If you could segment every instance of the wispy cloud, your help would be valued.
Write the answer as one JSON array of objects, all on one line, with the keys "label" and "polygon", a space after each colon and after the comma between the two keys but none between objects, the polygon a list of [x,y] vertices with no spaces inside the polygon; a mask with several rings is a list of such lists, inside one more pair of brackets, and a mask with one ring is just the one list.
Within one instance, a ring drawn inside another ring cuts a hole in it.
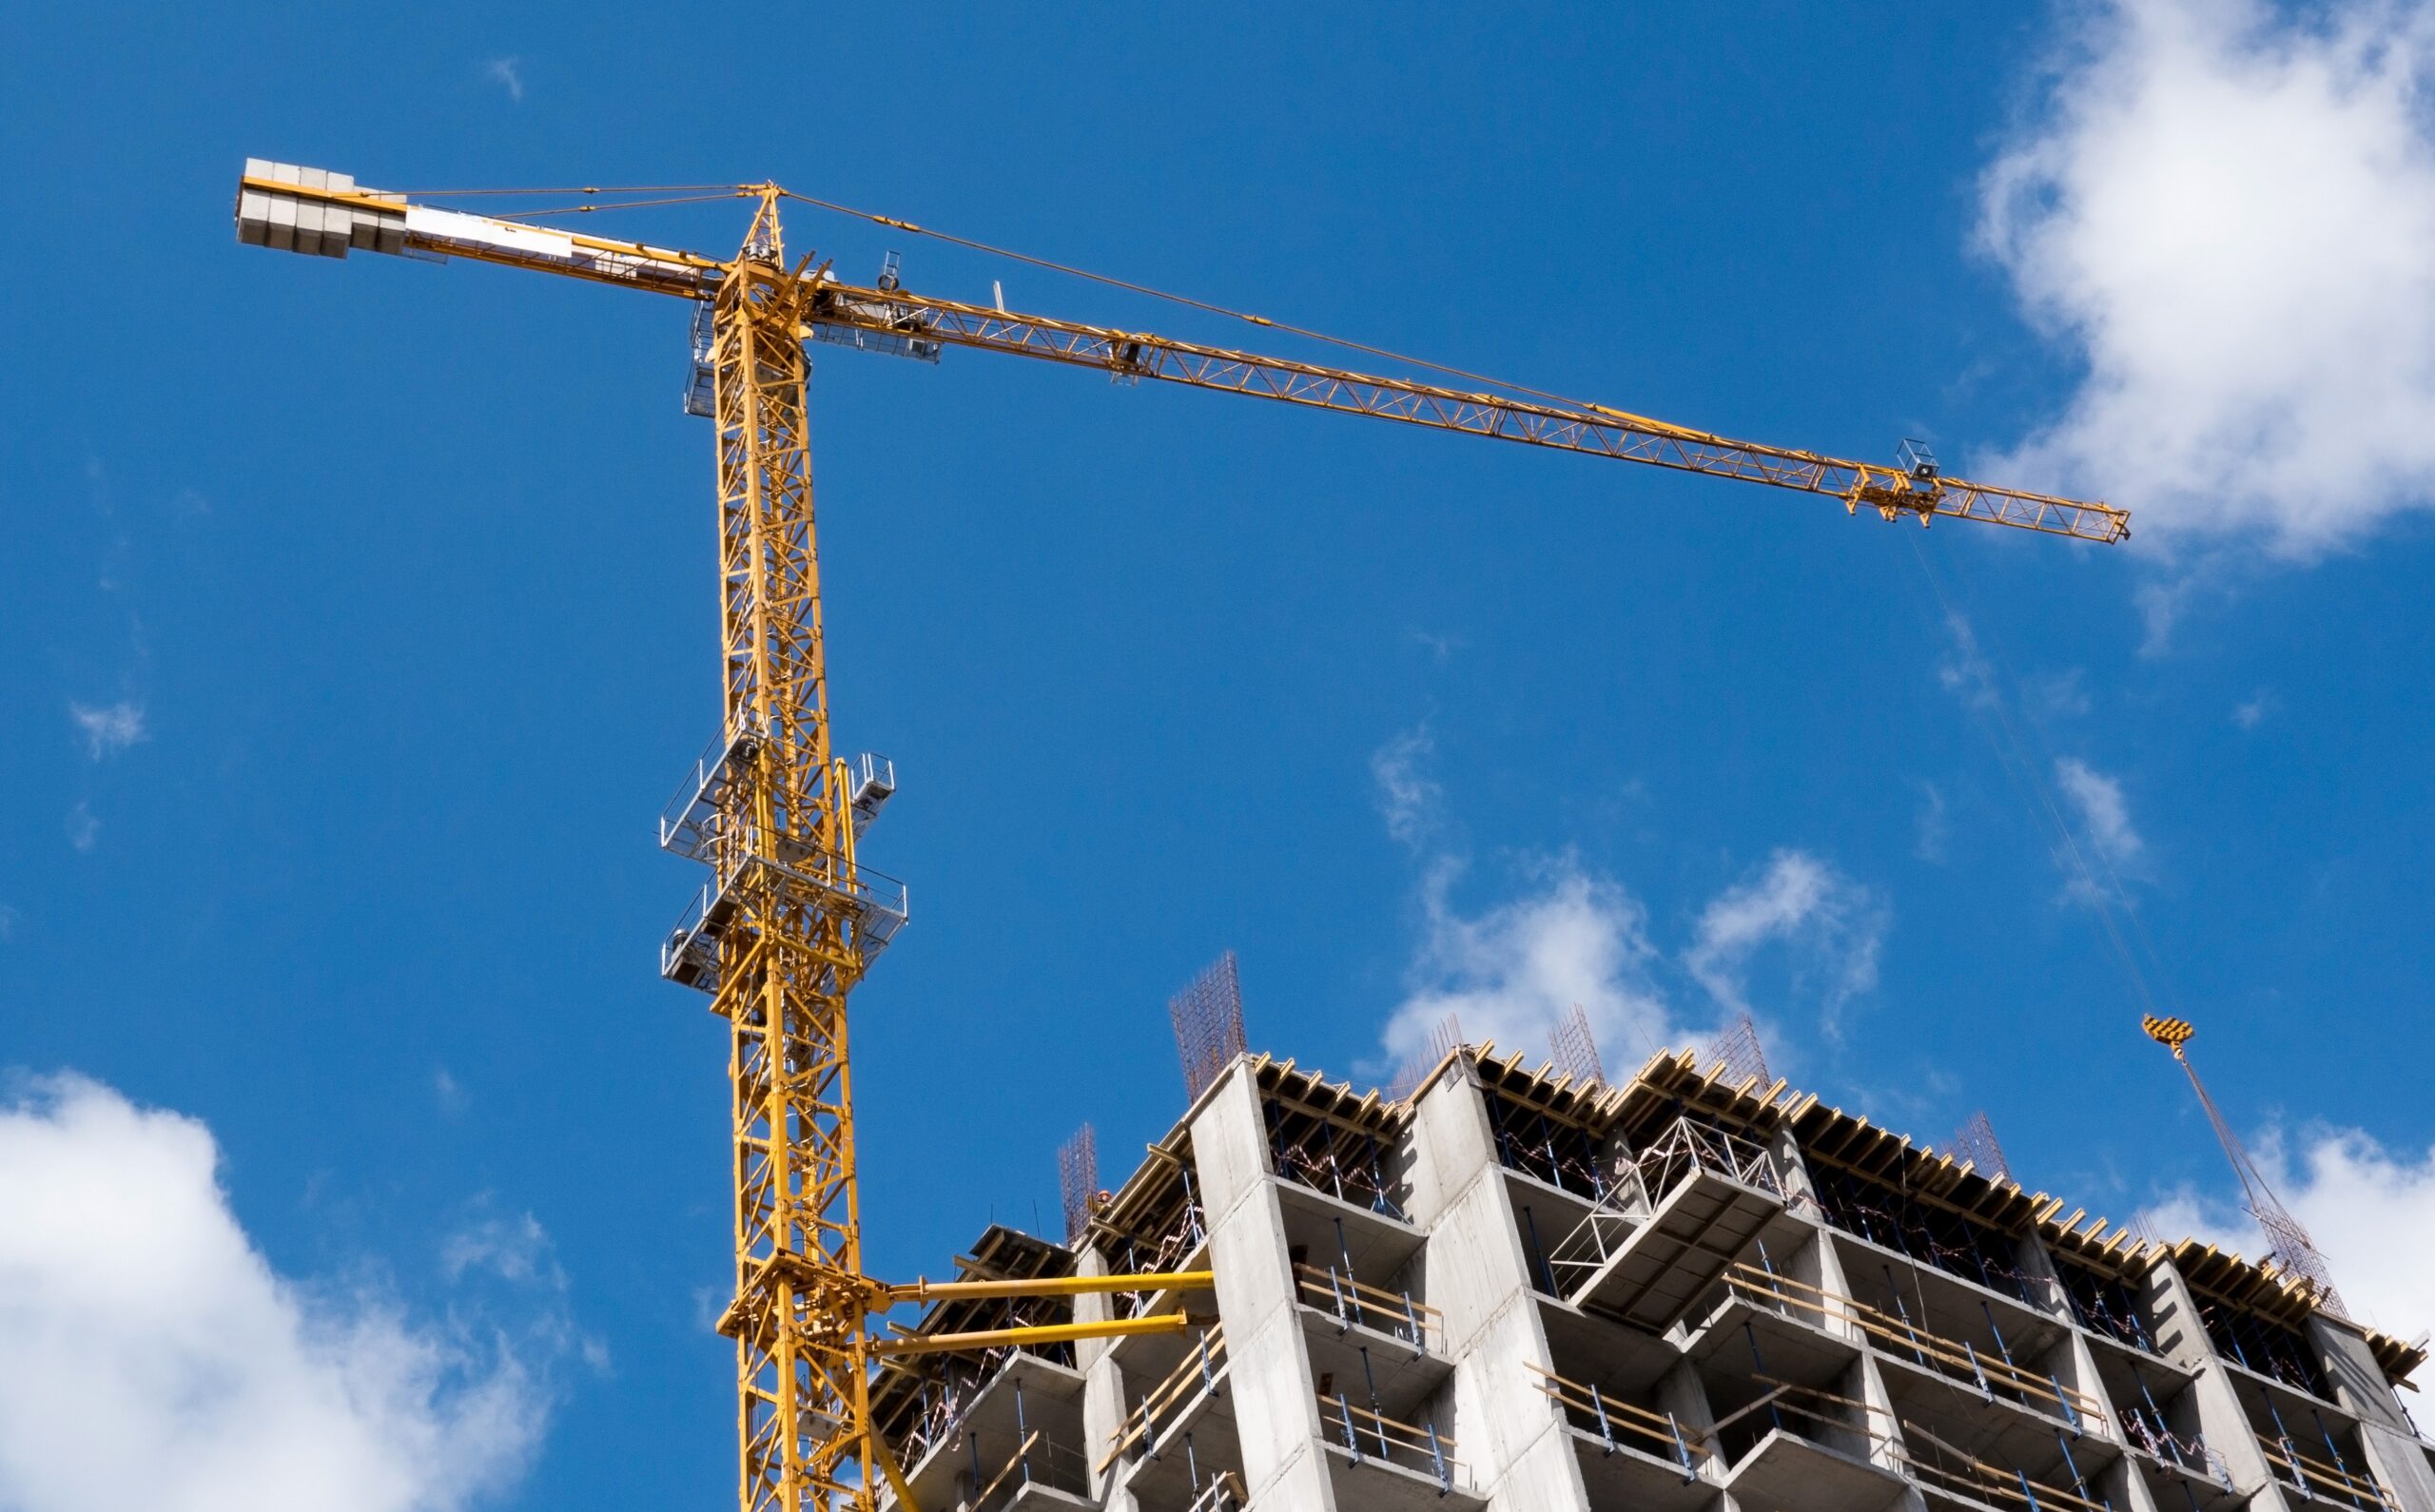
[{"label": "wispy cloud", "polygon": [[548,1359],[513,1330],[416,1323],[386,1296],[303,1286],[277,1274],[237,1221],[218,1179],[216,1142],[200,1122],[140,1107],[95,1082],[62,1077],[0,1105],[0,1273],[10,1278],[0,1328],[0,1503],[59,1509],[144,1505],[172,1487],[176,1506],[344,1506],[377,1512],[457,1509],[502,1489],[520,1475],[549,1418]]},{"label": "wispy cloud", "polygon": [[1580,1004],[1601,1044],[1634,1047],[1688,1041],[1674,1024],[1648,969],[1658,954],[1648,940],[1646,912],[1621,886],[1587,872],[1568,856],[1539,864],[1524,895],[1472,914],[1462,913],[1450,899],[1460,866],[1443,862],[1432,870],[1423,885],[1424,933],[1410,974],[1412,990],[1391,1015],[1383,1038],[1392,1060],[1424,1049],[1432,1031],[1450,1013],[1458,1018],[1467,1037],[1538,1053],[1570,1006]]},{"label": "wispy cloud", "polygon": [[[2055,766],[2056,786],[2077,815],[2079,834],[2098,860],[2117,878],[2143,876],[2148,857],[2147,843],[2134,825],[2120,782],[2075,757],[2061,757]],[[2076,876],[2072,885],[2075,894],[2094,883],[2090,879]]]},{"label": "wispy cloud", "polygon": [[524,97],[525,87],[520,69],[520,59],[514,56],[493,58],[485,64],[485,77],[503,88],[513,103],[520,104]]},{"label": "wispy cloud", "polygon": [[71,808],[65,821],[65,830],[72,847],[81,852],[89,852],[95,848],[102,826],[101,821],[91,813],[88,804],[80,801]]},{"label": "wispy cloud", "polygon": [[1684,964],[1721,1005],[1733,1013],[1754,1012],[1747,982],[1754,960],[1770,947],[1781,947],[1795,988],[1817,1000],[1821,1029],[1831,1037],[1840,1034],[1841,1012],[1853,997],[1875,988],[1880,952],[1891,913],[1876,895],[1821,860],[1797,849],[1779,849],[1756,873],[1714,898],[1703,911]]},{"label": "wispy cloud", "polygon": [[144,706],[130,700],[105,706],[89,706],[73,701],[68,712],[90,759],[97,761],[113,756],[148,738]]},{"label": "wispy cloud", "polygon": [[537,1220],[529,1212],[507,1217],[490,1217],[476,1221],[449,1235],[441,1246],[441,1271],[454,1281],[472,1270],[482,1270],[509,1281],[544,1280],[562,1290],[566,1280],[556,1263],[551,1239]]},{"label": "wispy cloud", "polygon": [[2250,698],[2237,705],[2232,713],[2232,722],[2242,730],[2253,730],[2261,725],[2272,708],[2272,699],[2268,689],[2260,688]]},{"label": "wispy cloud", "polygon": [[1913,854],[1919,860],[1934,864],[1941,864],[1946,861],[1951,830],[1947,801],[1936,784],[1922,780],[1916,784],[1919,792],[1919,803],[1915,819]]},{"label": "wispy cloud", "polygon": [[1435,749],[1433,737],[1426,723],[1394,736],[1372,755],[1371,766],[1377,804],[1391,837],[1408,847],[1418,847],[1437,827],[1441,788],[1429,768]]},{"label": "wispy cloud", "polygon": [[2342,0],[2290,9],[2253,0],[2101,0],[2071,10],[2064,53],[2041,105],[2003,146],[1981,182],[1979,235],[2030,315],[2086,372],[2059,415],[1996,465],[2022,483],[2104,497],[2134,507],[2144,541],[2185,558],[2220,546],[2257,541],[2281,557],[2303,560],[2359,538],[2398,513],[2435,505],[2435,122],[2424,106],[2435,74],[2435,0]]}]

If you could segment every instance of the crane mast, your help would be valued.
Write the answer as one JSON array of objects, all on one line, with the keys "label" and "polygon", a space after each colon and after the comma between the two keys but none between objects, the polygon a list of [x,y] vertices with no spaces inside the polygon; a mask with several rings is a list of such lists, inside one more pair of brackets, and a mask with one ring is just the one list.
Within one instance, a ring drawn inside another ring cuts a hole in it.
[{"label": "crane mast", "polygon": [[1185,1330],[1184,1313],[968,1333],[877,1339],[870,1321],[897,1304],[965,1296],[1176,1290],[1208,1286],[1208,1271],[1032,1281],[885,1284],[864,1273],[848,1040],[847,997],[907,917],[903,887],[857,861],[860,833],[893,788],[893,768],[875,757],[839,757],[829,727],[807,406],[807,339],[828,339],[931,360],[953,345],[1685,470],[1829,496],[1892,518],[1951,516],[2108,543],[2128,536],[2128,514],[2115,508],[1946,478],[1920,448],[1890,467],[1737,441],[1597,405],[1443,387],[918,295],[895,285],[851,286],[808,258],[789,264],[775,184],[733,187],[756,208],[739,255],[726,260],[444,209],[323,171],[249,159],[238,191],[238,237],[247,243],[336,258],[356,250],[482,261],[700,301],[711,311],[707,357],[716,442],[723,727],[659,825],[662,845],[709,865],[711,875],[660,951],[663,976],[708,992],[730,1035],[735,1293],[716,1327],[736,1344],[742,1512],[873,1511],[885,1482],[907,1509],[913,1502],[869,1416],[868,1386],[877,1363],[897,1354]]}]

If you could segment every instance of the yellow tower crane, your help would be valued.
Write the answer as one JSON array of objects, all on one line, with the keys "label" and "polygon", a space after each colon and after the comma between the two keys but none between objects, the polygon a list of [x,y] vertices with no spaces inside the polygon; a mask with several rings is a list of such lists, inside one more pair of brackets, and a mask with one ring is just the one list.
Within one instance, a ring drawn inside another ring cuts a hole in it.
[{"label": "yellow tower crane", "polygon": [[[973,1296],[1205,1288],[1207,1272],[1038,1281],[886,1285],[863,1271],[847,997],[907,916],[904,888],[858,862],[858,838],[894,787],[891,766],[833,749],[828,707],[806,399],[808,339],[934,360],[945,346],[974,348],[1699,473],[1821,495],[1894,519],[1964,518],[2109,544],[2128,537],[2126,511],[1943,476],[1927,449],[1906,441],[1897,465],[1862,463],[1731,439],[1604,407],[1492,384],[1471,390],[1349,371],[915,294],[888,271],[870,287],[841,281],[828,263],[788,255],[779,211],[794,196],[773,184],[685,187],[755,207],[742,250],[727,260],[449,209],[414,195],[364,188],[346,175],[249,159],[238,189],[237,234],[245,243],[341,259],[353,250],[501,263],[695,301],[695,377],[686,406],[716,420],[724,727],[660,827],[664,845],[708,864],[711,877],[661,951],[663,975],[707,992],[730,1034],[735,1292],[717,1328],[737,1344],[742,1512],[875,1508],[883,1480],[912,1503],[869,1415],[868,1384],[878,1361],[892,1353],[1184,1329],[1183,1314],[947,1336],[878,1337],[872,1322],[899,1303]],[[906,223],[866,217],[906,232],[935,236]]]}]

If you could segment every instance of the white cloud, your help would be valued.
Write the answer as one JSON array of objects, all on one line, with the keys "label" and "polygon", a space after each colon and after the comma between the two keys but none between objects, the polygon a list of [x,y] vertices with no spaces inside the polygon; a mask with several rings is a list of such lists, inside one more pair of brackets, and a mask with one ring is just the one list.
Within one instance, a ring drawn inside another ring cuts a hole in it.
[{"label": "white cloud", "polygon": [[[2115,877],[2140,875],[2147,856],[2146,843],[2133,824],[2120,783],[2076,758],[2065,757],[2055,761],[2055,779],[2063,794],[2078,814],[2080,833],[2094,853]],[[2095,885],[2091,878],[2077,877],[2073,883],[2075,891]]]},{"label": "white cloud", "polygon": [[271,1512],[346,1506],[365,1512],[445,1512],[503,1485],[521,1469],[547,1414],[546,1391],[508,1346],[415,1327],[378,1297],[320,1295],[276,1274],[238,1224],[216,1179],[217,1148],[204,1125],[174,1114],[135,1107],[110,1089],[78,1078],[59,1078],[0,1107],[0,1503],[18,1512],[110,1512],[135,1505],[187,1512],[243,1506]]},{"label": "white cloud", "polygon": [[2272,709],[2272,701],[2269,690],[2260,688],[2254,695],[2235,707],[2232,717],[2234,724],[2243,730],[2254,730]]},{"label": "white cloud", "polygon": [[1720,894],[1703,911],[1685,965],[1723,1007],[1735,1013],[1755,1012],[1749,1000],[1748,976],[1755,960],[1771,944],[1784,947],[1794,991],[1817,994],[1822,1028],[1830,1035],[1838,1033],[1841,1009],[1855,996],[1875,988],[1880,950],[1890,916],[1878,897],[1824,862],[1799,850],[1780,848],[1754,876]]},{"label": "white cloud", "polygon": [[101,821],[91,813],[88,804],[80,801],[70,810],[65,821],[65,827],[71,845],[80,852],[88,852],[95,848],[102,826]]},{"label": "white cloud", "polygon": [[520,59],[513,56],[491,59],[485,66],[485,77],[504,88],[513,103],[520,104],[524,96],[524,85],[520,71]]},{"label": "white cloud", "polygon": [[13,939],[22,916],[13,906],[0,903],[0,942],[6,942]]},{"label": "white cloud", "polygon": [[2340,0],[2285,10],[2255,0],[2107,0],[2081,12],[2041,110],[2005,146],[1982,179],[1980,234],[2033,319],[2085,361],[2085,374],[2059,417],[1988,469],[2021,482],[2106,498],[2133,509],[2141,540],[2179,552],[2227,539],[2261,540],[2282,555],[2305,559],[2361,536],[2396,513],[2435,503],[2435,126],[2424,94],[2435,71],[2435,0]]},{"label": "white cloud", "polygon": [[1426,1049],[1432,1030],[1450,1013],[1458,1017],[1466,1038],[1544,1055],[1549,1032],[1575,1003],[1582,1007],[1598,1042],[1629,1059],[1652,1044],[1685,1046],[1696,1037],[1677,1029],[1648,970],[1658,955],[1648,939],[1646,912],[1619,884],[1588,874],[1569,857],[1543,864],[1527,894],[1471,917],[1456,911],[1448,895],[1461,869],[1451,861],[1435,864],[1423,883],[1425,933],[1411,972],[1412,991],[1391,1017],[1383,1038],[1392,1062]]},{"label": "white cloud", "polygon": [[148,738],[143,706],[129,701],[124,701],[106,707],[93,707],[71,702],[69,708],[71,719],[77,727],[90,758],[97,761],[118,753]]},{"label": "white cloud", "polygon": [[1373,754],[1371,767],[1380,811],[1392,838],[1408,846],[1417,846],[1435,827],[1442,790],[1427,766],[1434,752],[1433,737],[1425,724],[1393,738]]},{"label": "white cloud", "polygon": [[1917,859],[1934,864],[1942,864],[1947,858],[1951,830],[1947,801],[1935,784],[1923,780],[1917,783],[1921,798],[1915,821],[1915,840],[1913,854]]},{"label": "white cloud", "polygon": [[441,1248],[442,1271],[451,1281],[477,1268],[510,1281],[544,1280],[562,1289],[565,1278],[557,1266],[549,1237],[537,1220],[528,1212],[510,1218],[486,1218],[450,1235]]},{"label": "white cloud", "polygon": [[442,1114],[452,1117],[461,1115],[469,1104],[470,1095],[461,1084],[445,1066],[435,1069],[434,1089],[436,1099]]},{"label": "white cloud", "polygon": [[[2308,1231],[2354,1319],[2406,1339],[2435,1328],[2435,1270],[2423,1262],[2435,1243],[2435,1147],[2421,1153],[2389,1150],[2361,1129],[2319,1128],[2310,1129],[2303,1138],[2302,1171],[2292,1173],[2285,1156],[2286,1141],[2273,1132],[2258,1140],[2254,1157],[2286,1207]],[[2269,1249],[2259,1228],[2239,1208],[2185,1190],[2142,1214],[2150,1231],[2169,1239],[2187,1233],[2257,1260]]]}]

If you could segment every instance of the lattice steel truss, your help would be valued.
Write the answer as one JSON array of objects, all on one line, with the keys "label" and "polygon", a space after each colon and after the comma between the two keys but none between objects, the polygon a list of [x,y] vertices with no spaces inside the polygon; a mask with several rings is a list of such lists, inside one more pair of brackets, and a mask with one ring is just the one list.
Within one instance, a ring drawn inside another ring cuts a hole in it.
[{"label": "lattice steel truss", "polygon": [[1189,1098],[1197,1099],[1246,1048],[1236,956],[1230,949],[1169,1002],[1169,1013]]},{"label": "lattice steel truss", "polygon": [[800,284],[787,275],[774,197],[756,214],[746,252],[717,289],[712,354],[718,477],[725,730],[731,744],[747,737],[750,752],[725,791],[711,862],[738,900],[737,919],[723,934],[715,1011],[730,1022],[737,1293],[720,1326],[736,1343],[744,1512],[868,1505],[876,1479],[867,1407],[867,1316],[879,1300],[863,1273],[847,1043],[847,996],[867,964],[860,916],[843,901],[857,894],[852,826],[842,809],[843,774],[832,770],[817,571]]}]

